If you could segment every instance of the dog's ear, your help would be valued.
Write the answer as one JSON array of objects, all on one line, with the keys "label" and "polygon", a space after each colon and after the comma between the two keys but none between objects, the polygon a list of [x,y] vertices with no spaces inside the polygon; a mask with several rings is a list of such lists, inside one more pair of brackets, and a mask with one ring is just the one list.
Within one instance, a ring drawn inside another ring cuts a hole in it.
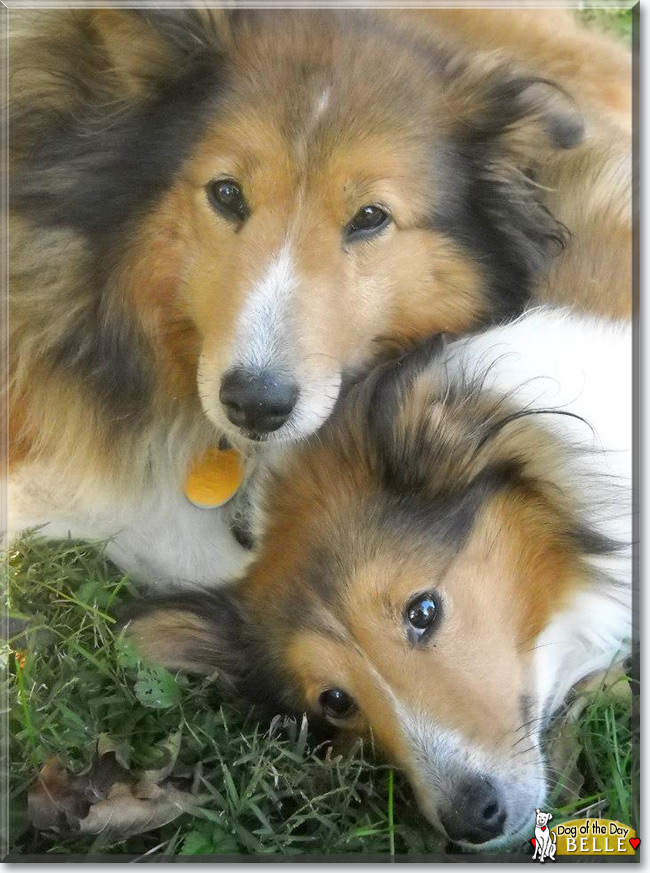
[{"label": "dog's ear", "polygon": [[206,591],[201,590],[144,600],[132,605],[122,621],[125,637],[142,657],[169,669],[213,677],[216,686],[224,696],[238,703],[252,707],[261,716],[271,716],[280,713],[294,714],[295,708],[292,704],[291,683],[276,665],[265,647],[265,641],[241,594],[241,586],[233,585]]},{"label": "dog's ear", "polygon": [[584,122],[576,102],[563,88],[553,81],[515,70],[497,54],[485,56],[477,55],[467,63],[452,62],[451,93],[450,102],[455,119],[457,135],[469,144],[508,151],[526,161],[542,157],[545,150],[570,149],[580,144],[584,137]]},{"label": "dog's ear", "polygon": [[218,672],[222,684],[232,685],[249,669],[245,661],[250,647],[243,643],[247,635],[246,622],[235,590],[223,589],[207,592],[181,593],[167,597],[145,599],[132,605],[124,620],[125,635],[142,657],[169,669],[207,675]]},{"label": "dog's ear", "polygon": [[230,18],[227,10],[191,9],[169,9],[149,7],[142,9],[98,9],[91,12],[91,25],[100,45],[107,57],[109,70],[114,76],[120,93],[135,99],[148,96],[169,80],[183,77],[192,66],[217,64],[228,40]]},{"label": "dog's ear", "polygon": [[439,173],[437,200],[431,218],[432,226],[450,239],[476,261],[483,275],[491,304],[490,314],[495,319],[509,318],[522,312],[534,288],[539,287],[553,257],[561,251],[567,239],[567,230],[550,212],[545,201],[547,192],[535,181],[538,172],[558,150],[575,147],[583,137],[582,120],[571,98],[553,83],[522,73],[513,72],[511,66],[490,59],[459,62],[449,73],[444,105],[449,113],[447,140],[440,159],[446,171]]},{"label": "dog's ear", "polygon": [[431,385],[426,385],[430,366],[442,355],[445,345],[444,335],[437,334],[405,351],[402,346],[401,354],[394,354],[370,373],[349,404],[353,415],[358,415],[358,405],[361,404],[361,415],[367,423],[367,431],[373,451],[373,472],[388,486],[403,490],[417,490],[421,488],[426,474],[413,449],[428,434],[425,418],[430,408]]}]

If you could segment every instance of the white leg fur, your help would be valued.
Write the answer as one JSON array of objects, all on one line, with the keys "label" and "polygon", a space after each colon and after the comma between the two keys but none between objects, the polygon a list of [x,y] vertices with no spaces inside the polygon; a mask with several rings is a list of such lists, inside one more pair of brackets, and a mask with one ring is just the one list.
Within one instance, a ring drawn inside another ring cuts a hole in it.
[{"label": "white leg fur", "polygon": [[229,529],[227,512],[223,509],[205,510],[194,507],[172,481],[161,482],[138,502],[111,505],[98,498],[97,505],[89,506],[61,487],[53,488],[42,465],[32,464],[21,467],[9,480],[9,538],[28,528],[39,528],[42,535],[51,538],[70,538],[92,541],[108,541],[107,554],[117,565],[137,578],[161,587],[196,585],[212,585],[232,580],[241,574],[251,559],[251,553],[239,546]]}]

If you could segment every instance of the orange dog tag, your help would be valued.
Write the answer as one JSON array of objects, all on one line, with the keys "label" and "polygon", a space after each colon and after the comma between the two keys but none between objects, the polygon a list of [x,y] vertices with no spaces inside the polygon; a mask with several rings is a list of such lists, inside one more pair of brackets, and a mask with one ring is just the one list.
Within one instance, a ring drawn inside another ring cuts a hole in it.
[{"label": "orange dog tag", "polygon": [[224,504],[231,499],[241,486],[243,479],[243,463],[240,453],[233,449],[225,450],[210,448],[192,466],[185,482],[184,492],[191,503],[200,508],[216,508]]}]

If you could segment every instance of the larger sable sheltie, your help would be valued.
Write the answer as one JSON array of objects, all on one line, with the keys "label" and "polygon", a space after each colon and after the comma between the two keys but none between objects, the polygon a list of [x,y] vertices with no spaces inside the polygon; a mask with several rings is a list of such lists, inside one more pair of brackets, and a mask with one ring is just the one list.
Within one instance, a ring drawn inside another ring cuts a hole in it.
[{"label": "larger sable sheltie", "polygon": [[[358,12],[149,9],[90,9],[11,12],[11,247],[9,371],[10,413],[10,514],[13,529],[49,522],[45,533],[100,538],[117,535],[109,552],[119,563],[149,578],[204,580],[238,571],[246,557],[231,535],[229,517],[190,508],[180,489],[189,462],[224,436],[252,455],[257,442],[292,442],[311,433],[328,417],[347,377],[368,362],[382,337],[411,339],[442,330],[457,332],[520,312],[531,293],[621,315],[630,309],[629,134],[626,129],[629,58],[623,50],[581,30],[564,12],[500,16],[479,10],[489,26],[474,33],[463,14]],[[517,48],[511,17],[524,39]],[[570,237],[565,254],[550,260]],[[494,54],[501,32],[504,52]]]},{"label": "larger sable sheltie", "polygon": [[350,732],[369,734],[408,775],[423,813],[456,843],[492,848],[534,824],[535,807],[542,807],[547,784],[539,739],[547,722],[576,681],[626,655],[631,635],[631,333],[628,325],[540,309],[511,324],[447,345],[439,338],[371,374],[347,396],[317,436],[296,449],[267,483],[261,555],[245,580],[210,593],[181,595],[145,605],[130,628],[143,653],[171,667],[215,674],[238,696],[276,711],[308,712]]}]

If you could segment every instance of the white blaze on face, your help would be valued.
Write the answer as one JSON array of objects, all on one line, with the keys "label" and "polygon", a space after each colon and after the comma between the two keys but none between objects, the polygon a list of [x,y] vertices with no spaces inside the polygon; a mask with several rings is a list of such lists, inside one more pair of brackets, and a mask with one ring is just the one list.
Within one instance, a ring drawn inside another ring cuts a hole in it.
[{"label": "white blaze on face", "polygon": [[230,366],[236,366],[285,372],[291,372],[295,369],[297,353],[292,336],[291,316],[299,286],[299,282],[289,247],[285,245],[272,259],[248,294],[238,321],[233,348],[233,359]]},{"label": "white blaze on face", "polygon": [[330,102],[330,88],[324,88],[317,97],[315,101],[313,114],[312,118],[314,124],[322,117],[328,107]]},{"label": "white blaze on face", "polygon": [[242,435],[228,420],[218,398],[220,382],[226,372],[233,368],[248,369],[255,372],[266,371],[297,383],[298,399],[295,408],[285,424],[266,438],[271,441],[290,441],[310,435],[326,420],[333,408],[340,390],[341,372],[334,357],[321,348],[305,349],[300,336],[300,328],[295,316],[298,306],[298,293],[305,293],[305,280],[299,274],[288,242],[274,254],[245,295],[241,311],[236,322],[234,337],[230,350],[218,349],[215,355],[201,360],[198,377],[200,396],[207,415],[221,429],[236,440]]},{"label": "white blaze on face", "polygon": [[313,93],[308,109],[303,118],[301,127],[293,143],[297,158],[299,162],[304,161],[308,156],[311,139],[313,134],[330,105],[330,100],[331,90],[329,86],[322,87],[318,86]]}]

